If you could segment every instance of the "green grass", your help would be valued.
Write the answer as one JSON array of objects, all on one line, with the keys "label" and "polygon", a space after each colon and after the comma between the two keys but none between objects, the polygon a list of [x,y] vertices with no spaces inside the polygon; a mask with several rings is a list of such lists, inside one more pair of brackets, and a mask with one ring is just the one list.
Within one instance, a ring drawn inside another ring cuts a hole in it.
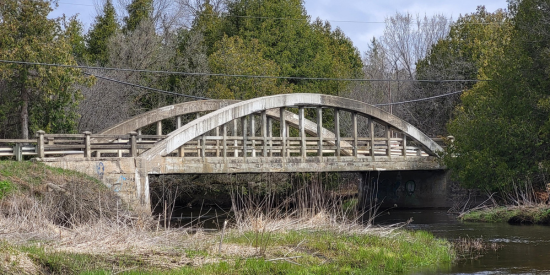
[{"label": "green grass", "polygon": [[529,207],[525,206],[502,206],[489,208],[468,212],[459,218],[463,221],[476,222],[506,222],[516,224],[550,224],[550,206],[543,205]]},{"label": "green grass", "polygon": [[[456,256],[447,241],[434,238],[431,234],[420,231],[402,231],[390,237],[383,237],[359,234],[339,234],[329,231],[291,231],[284,233],[271,233],[266,256],[211,255],[206,251],[183,250],[171,256],[176,260],[183,256],[190,258],[197,257],[218,259],[216,263],[199,266],[186,266],[171,270],[152,264],[144,258],[129,251],[125,254],[94,255],[52,251],[36,244],[20,246],[11,246],[0,243],[0,247],[3,251],[14,250],[18,253],[25,253],[36,265],[49,274],[110,274],[114,272],[125,271],[120,274],[399,274],[436,268],[441,269],[448,268]],[[234,233],[226,238],[225,244],[230,243],[250,247],[254,233],[239,235]],[[288,257],[299,257],[286,260],[269,261],[269,259],[283,258]]]},{"label": "green grass", "polygon": [[0,161],[0,197],[2,193],[2,187],[8,184],[12,186],[10,190],[30,189],[48,182],[53,182],[57,184],[61,184],[73,179],[77,179],[89,182],[100,183],[97,179],[78,172],[59,168],[50,167],[45,164],[31,161],[17,162],[18,161]]}]

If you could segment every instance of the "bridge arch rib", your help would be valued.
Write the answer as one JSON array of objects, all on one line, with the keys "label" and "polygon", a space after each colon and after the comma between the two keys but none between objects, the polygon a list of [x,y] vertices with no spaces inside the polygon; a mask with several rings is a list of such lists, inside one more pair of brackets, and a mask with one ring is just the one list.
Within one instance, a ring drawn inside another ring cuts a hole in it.
[{"label": "bridge arch rib", "polygon": [[144,160],[150,160],[157,156],[166,156],[188,142],[212,130],[236,119],[264,111],[278,108],[307,106],[318,107],[328,107],[355,113],[380,121],[402,132],[420,144],[424,151],[431,155],[435,155],[436,151],[442,151],[442,148],[431,139],[411,124],[374,106],[358,101],[340,97],[318,94],[285,94],[281,95],[268,96],[235,103],[222,108],[197,119],[170,133],[167,138],[159,142],[152,148],[141,155]]},{"label": "bridge arch rib", "polygon": [[[187,102],[171,105],[156,109],[150,111],[136,116],[103,130],[100,134],[105,135],[123,135],[132,132],[137,131],[142,128],[156,123],[163,120],[189,114],[204,112],[210,112],[218,110],[236,103],[241,102],[240,100],[203,100],[201,101],[195,101]],[[284,114],[286,123],[295,128],[299,128],[299,119],[298,115],[285,110]],[[318,136],[316,123],[306,119],[304,122],[305,132],[312,136]],[[335,136],[333,132],[323,127],[320,132],[323,137],[334,138]],[[272,118],[279,119],[280,115],[279,110],[267,110],[266,115]],[[351,155],[350,150],[342,150],[342,155]]]}]

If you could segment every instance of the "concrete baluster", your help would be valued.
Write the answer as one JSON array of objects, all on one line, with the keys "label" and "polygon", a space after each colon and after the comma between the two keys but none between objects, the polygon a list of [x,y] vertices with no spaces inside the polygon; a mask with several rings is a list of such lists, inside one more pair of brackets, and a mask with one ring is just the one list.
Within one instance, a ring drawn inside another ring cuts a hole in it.
[{"label": "concrete baluster", "polygon": [[280,111],[280,127],[281,147],[281,152],[280,156],[283,157],[287,156],[286,155],[286,122],[284,116],[285,108],[283,107],[279,109]]},{"label": "concrete baluster", "polygon": [[85,146],[84,151],[84,156],[87,158],[91,158],[91,142],[90,138],[91,132],[87,131],[85,131],[84,133],[83,131],[84,137]]},{"label": "concrete baluster", "polygon": [[37,139],[38,137],[37,144],[37,153],[39,158],[45,158],[44,137],[45,132],[43,130],[39,130],[38,132],[37,130]]},{"label": "concrete baluster", "polygon": [[305,120],[304,115],[304,108],[305,107],[301,106],[299,108],[299,129],[301,149],[301,157],[306,157],[307,155],[307,146],[305,130],[304,121]]},{"label": "concrete baluster", "polygon": [[130,137],[130,146],[131,144],[130,153],[131,157],[137,157],[137,132],[131,132],[129,133]]}]

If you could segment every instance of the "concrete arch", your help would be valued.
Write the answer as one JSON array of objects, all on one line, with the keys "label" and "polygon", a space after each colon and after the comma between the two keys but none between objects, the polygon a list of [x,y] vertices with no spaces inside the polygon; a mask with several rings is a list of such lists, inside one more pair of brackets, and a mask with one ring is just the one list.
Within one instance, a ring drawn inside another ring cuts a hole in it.
[{"label": "concrete arch", "polygon": [[[127,120],[108,128],[100,133],[104,135],[123,135],[137,130],[144,127],[166,119],[187,114],[202,112],[210,112],[215,111],[236,103],[241,102],[240,100],[205,100],[201,101],[194,101],[181,103],[160,108],[135,116]],[[298,128],[299,122],[299,116],[286,110],[285,115],[285,119],[289,126]],[[304,125],[306,133],[312,136],[317,136],[317,128],[316,123],[306,119]],[[267,116],[277,119],[281,116],[278,110],[267,110]],[[323,137],[334,138],[333,132],[323,128],[321,133]],[[350,155],[353,153],[348,150],[342,150],[342,155]],[[342,144],[348,145],[345,141]]]},{"label": "concrete arch", "polygon": [[193,101],[162,107],[133,117],[127,120],[103,130],[100,134],[109,135],[122,135],[134,131],[162,120],[178,116],[200,112],[215,111],[235,103],[240,102],[239,100],[204,100],[202,101]]},{"label": "concrete arch", "polygon": [[167,138],[161,141],[141,156],[144,160],[150,160],[157,156],[165,156],[195,138],[209,131],[241,117],[267,110],[284,107],[312,106],[338,108],[339,109],[357,113],[365,116],[370,117],[388,124],[392,127],[405,133],[407,136],[420,143],[426,153],[431,155],[435,155],[437,151],[442,151],[442,148],[431,139],[414,126],[407,122],[374,106],[358,101],[340,97],[318,94],[283,94],[272,96],[262,97],[236,103],[218,110],[210,113],[187,124],[171,133]]}]

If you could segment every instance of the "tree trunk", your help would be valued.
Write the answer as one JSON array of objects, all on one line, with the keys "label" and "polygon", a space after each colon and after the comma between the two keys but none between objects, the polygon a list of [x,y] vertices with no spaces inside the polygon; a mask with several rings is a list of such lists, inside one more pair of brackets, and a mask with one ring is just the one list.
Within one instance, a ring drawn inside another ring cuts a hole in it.
[{"label": "tree trunk", "polygon": [[20,116],[21,116],[21,125],[22,139],[29,139],[29,119],[28,112],[29,98],[29,94],[28,89],[24,87],[23,89],[22,87],[21,94],[22,104]]}]

